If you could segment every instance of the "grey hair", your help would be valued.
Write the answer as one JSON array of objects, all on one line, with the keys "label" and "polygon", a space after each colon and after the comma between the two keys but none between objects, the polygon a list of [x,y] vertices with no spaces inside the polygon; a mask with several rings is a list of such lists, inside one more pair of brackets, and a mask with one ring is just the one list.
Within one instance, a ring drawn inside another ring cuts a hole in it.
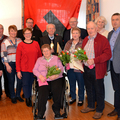
[{"label": "grey hair", "polygon": [[95,26],[96,27],[98,26],[94,23],[96,22],[90,21],[87,23],[87,27],[89,23],[93,23]]},{"label": "grey hair", "polygon": [[95,23],[96,25],[99,19],[100,19],[104,21],[104,28],[107,23],[107,21],[105,17],[104,16],[100,16],[96,18]]},{"label": "grey hair", "polygon": [[51,23],[50,23],[46,25],[46,29],[47,29],[49,25],[53,25],[55,29],[56,29],[55,25]]}]

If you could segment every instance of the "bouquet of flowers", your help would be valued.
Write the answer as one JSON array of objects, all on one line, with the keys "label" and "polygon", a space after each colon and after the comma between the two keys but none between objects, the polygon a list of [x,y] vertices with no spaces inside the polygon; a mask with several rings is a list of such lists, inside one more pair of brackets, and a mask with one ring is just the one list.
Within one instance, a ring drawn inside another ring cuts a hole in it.
[{"label": "bouquet of flowers", "polygon": [[69,51],[62,51],[58,56],[63,64],[65,67],[66,65],[66,69],[69,70],[70,68],[69,64],[70,60],[70,55]]},{"label": "bouquet of flowers", "polygon": [[[83,49],[79,48],[74,52],[74,57],[80,60],[83,60],[87,61],[88,59],[88,58],[85,51]],[[91,65],[87,67],[91,68],[89,69],[91,69],[95,66]]]},{"label": "bouquet of flowers", "polygon": [[62,51],[58,56],[63,64],[64,66],[68,63],[70,62],[70,55],[69,51]]},{"label": "bouquet of flowers", "polygon": [[88,58],[85,51],[83,49],[79,48],[76,50],[75,49],[74,56],[74,57],[80,60],[86,60],[84,61],[88,60]]},{"label": "bouquet of flowers", "polygon": [[61,73],[61,72],[60,68],[54,65],[55,66],[49,67],[48,65],[47,69],[47,73],[46,78],[50,77],[48,76],[57,75]]}]

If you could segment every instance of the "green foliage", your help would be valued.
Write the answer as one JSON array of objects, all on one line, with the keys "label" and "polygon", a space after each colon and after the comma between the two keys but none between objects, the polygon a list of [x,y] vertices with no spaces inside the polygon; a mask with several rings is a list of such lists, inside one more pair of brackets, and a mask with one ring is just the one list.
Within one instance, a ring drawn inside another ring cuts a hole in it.
[{"label": "green foliage", "polygon": [[47,73],[46,78],[48,78],[50,76],[60,74],[61,72],[60,68],[58,68],[58,67],[54,65],[55,66],[49,67],[48,65],[47,69]]},{"label": "green foliage", "polygon": [[74,52],[74,57],[80,60],[88,60],[88,58],[85,51],[83,49],[79,48]]},{"label": "green foliage", "polygon": [[58,56],[65,67],[66,63],[68,63],[70,62],[70,53],[67,51],[62,51]]}]

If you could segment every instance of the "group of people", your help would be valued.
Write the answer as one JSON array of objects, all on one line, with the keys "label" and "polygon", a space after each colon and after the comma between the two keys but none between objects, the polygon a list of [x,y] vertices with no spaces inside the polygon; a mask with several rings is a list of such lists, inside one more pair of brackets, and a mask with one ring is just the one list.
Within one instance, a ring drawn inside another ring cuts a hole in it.
[{"label": "group of people", "polygon": [[[25,101],[20,97],[21,88],[23,88],[24,97],[26,98],[26,106],[32,106],[31,102],[32,92],[32,84],[36,75],[39,86],[38,91],[38,114],[37,119],[45,120],[44,112],[45,113],[47,100],[51,91],[52,95],[54,104],[53,103],[52,108],[55,114],[55,119],[60,119],[64,117],[60,114],[61,102],[61,96],[63,80],[64,78],[62,74],[64,70],[64,68],[59,58],[57,57],[58,53],[58,43],[62,50],[66,50],[70,52],[71,56],[70,57],[71,60],[69,64],[71,68],[67,72],[68,77],[70,86],[70,92],[71,98],[69,103],[72,104],[76,101],[78,101],[78,106],[82,106],[84,99],[84,85],[86,90],[88,103],[87,107],[81,110],[82,113],[87,113],[92,111],[96,111],[93,117],[95,119],[100,119],[103,113],[105,105],[104,100],[105,96],[104,83],[104,77],[107,71],[111,71],[111,76],[114,92],[114,105],[115,109],[107,116],[113,116],[118,115],[117,120],[120,120],[120,73],[119,59],[120,39],[120,13],[114,13],[111,18],[113,30],[109,32],[105,30],[105,26],[107,23],[105,17],[101,16],[98,17],[95,22],[91,21],[87,23],[87,30],[77,27],[78,19],[74,17],[70,18],[69,23],[72,29],[65,30],[63,34],[63,38],[60,36],[55,34],[56,29],[54,24],[48,24],[46,27],[47,35],[42,37],[41,31],[34,28],[33,27],[34,22],[32,18],[28,18],[26,21],[26,28],[22,30],[17,31],[17,27],[14,25],[9,26],[8,30],[9,32],[9,37],[3,35],[3,27],[0,23],[0,42],[2,39],[1,46],[1,58],[2,62],[0,64],[0,76],[2,75],[2,71],[7,74],[9,90],[5,94],[11,98],[12,103],[17,103],[17,99],[21,102]],[[83,64],[84,72],[78,69],[74,65],[74,59],[73,54],[75,50],[80,47],[85,50],[87,55],[88,59],[87,61],[78,61]],[[47,67],[53,66],[54,65],[59,67],[62,72],[58,75],[53,75],[46,78],[47,71]],[[15,74],[17,78],[16,94],[14,90]],[[78,100],[76,100],[76,81],[78,84]],[[55,46],[51,47],[51,43]],[[95,108],[95,101],[97,104]],[[2,67],[4,62],[4,68]]]}]

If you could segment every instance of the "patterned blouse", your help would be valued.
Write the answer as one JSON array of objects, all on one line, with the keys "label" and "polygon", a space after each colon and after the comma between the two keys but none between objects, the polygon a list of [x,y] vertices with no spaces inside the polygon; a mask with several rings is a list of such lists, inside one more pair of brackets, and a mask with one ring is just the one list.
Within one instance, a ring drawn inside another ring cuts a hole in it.
[{"label": "patterned blouse", "polygon": [[9,37],[3,41],[1,45],[1,54],[2,62],[16,62],[16,50],[18,45],[22,40],[20,38],[16,38],[15,41],[15,45],[12,41],[12,39],[11,41]]}]

